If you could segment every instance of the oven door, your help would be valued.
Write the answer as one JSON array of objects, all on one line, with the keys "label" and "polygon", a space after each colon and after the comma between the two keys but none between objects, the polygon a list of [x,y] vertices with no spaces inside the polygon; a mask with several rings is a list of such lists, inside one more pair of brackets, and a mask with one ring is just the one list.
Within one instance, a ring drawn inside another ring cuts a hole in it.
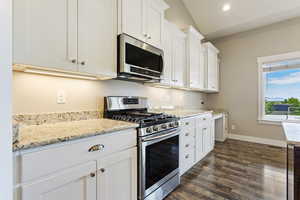
[{"label": "oven door", "polygon": [[166,182],[175,176],[179,173],[179,128],[174,130],[168,131],[162,133],[158,135],[145,137],[140,139],[140,146],[139,159],[140,164],[139,179],[139,198],[143,199],[153,192]]},{"label": "oven door", "polygon": [[129,77],[133,78],[134,77],[142,79],[144,78],[152,80],[160,80],[163,70],[163,51],[150,45],[129,36],[124,34],[119,36],[119,62],[118,67],[119,77]]}]

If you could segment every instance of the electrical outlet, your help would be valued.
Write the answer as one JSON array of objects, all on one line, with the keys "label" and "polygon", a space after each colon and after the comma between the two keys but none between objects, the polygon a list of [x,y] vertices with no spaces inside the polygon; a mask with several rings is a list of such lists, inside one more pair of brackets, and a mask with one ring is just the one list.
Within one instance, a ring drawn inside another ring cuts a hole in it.
[{"label": "electrical outlet", "polygon": [[65,104],[66,102],[66,94],[64,90],[59,90],[57,93],[57,104]]},{"label": "electrical outlet", "polygon": [[237,129],[236,128],[236,125],[232,125],[231,128],[233,130]]}]

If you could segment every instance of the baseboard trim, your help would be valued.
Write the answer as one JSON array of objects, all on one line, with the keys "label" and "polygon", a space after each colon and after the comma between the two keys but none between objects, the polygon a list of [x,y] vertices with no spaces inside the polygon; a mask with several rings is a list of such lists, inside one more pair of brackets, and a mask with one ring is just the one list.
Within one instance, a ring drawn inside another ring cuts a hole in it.
[{"label": "baseboard trim", "polygon": [[286,147],[287,143],[284,141],[270,139],[255,137],[250,136],[246,136],[234,134],[229,134],[228,137],[230,139],[243,141],[255,143],[269,145],[279,147]]}]

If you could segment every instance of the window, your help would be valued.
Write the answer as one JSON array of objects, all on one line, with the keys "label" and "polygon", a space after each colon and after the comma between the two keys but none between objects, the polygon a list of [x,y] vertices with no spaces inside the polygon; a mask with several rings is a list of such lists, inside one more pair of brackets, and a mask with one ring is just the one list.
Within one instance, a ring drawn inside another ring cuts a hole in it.
[{"label": "window", "polygon": [[268,121],[279,122],[285,120],[300,120],[300,52],[295,52],[286,54],[267,57],[258,58],[259,70],[259,121]]}]

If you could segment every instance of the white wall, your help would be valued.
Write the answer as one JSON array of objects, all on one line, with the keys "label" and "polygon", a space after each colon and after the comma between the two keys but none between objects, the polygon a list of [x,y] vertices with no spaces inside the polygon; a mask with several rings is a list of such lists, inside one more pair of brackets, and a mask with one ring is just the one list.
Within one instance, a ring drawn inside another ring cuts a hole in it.
[{"label": "white wall", "polygon": [[0,156],[1,160],[0,169],[0,200],[12,200],[12,152],[11,119],[11,42],[10,38],[11,34],[11,0],[0,0],[0,25],[1,29],[0,34]]},{"label": "white wall", "polygon": [[211,107],[222,108],[229,111],[230,115],[230,125],[236,125],[236,129],[229,132],[241,135],[265,138],[270,139],[285,140],[281,126],[267,125],[258,123],[258,86],[257,57],[269,56],[279,54],[300,50],[300,18],[297,18],[258,29],[217,40],[214,43],[221,52],[220,83],[221,93],[209,96],[208,101],[211,105]]}]

